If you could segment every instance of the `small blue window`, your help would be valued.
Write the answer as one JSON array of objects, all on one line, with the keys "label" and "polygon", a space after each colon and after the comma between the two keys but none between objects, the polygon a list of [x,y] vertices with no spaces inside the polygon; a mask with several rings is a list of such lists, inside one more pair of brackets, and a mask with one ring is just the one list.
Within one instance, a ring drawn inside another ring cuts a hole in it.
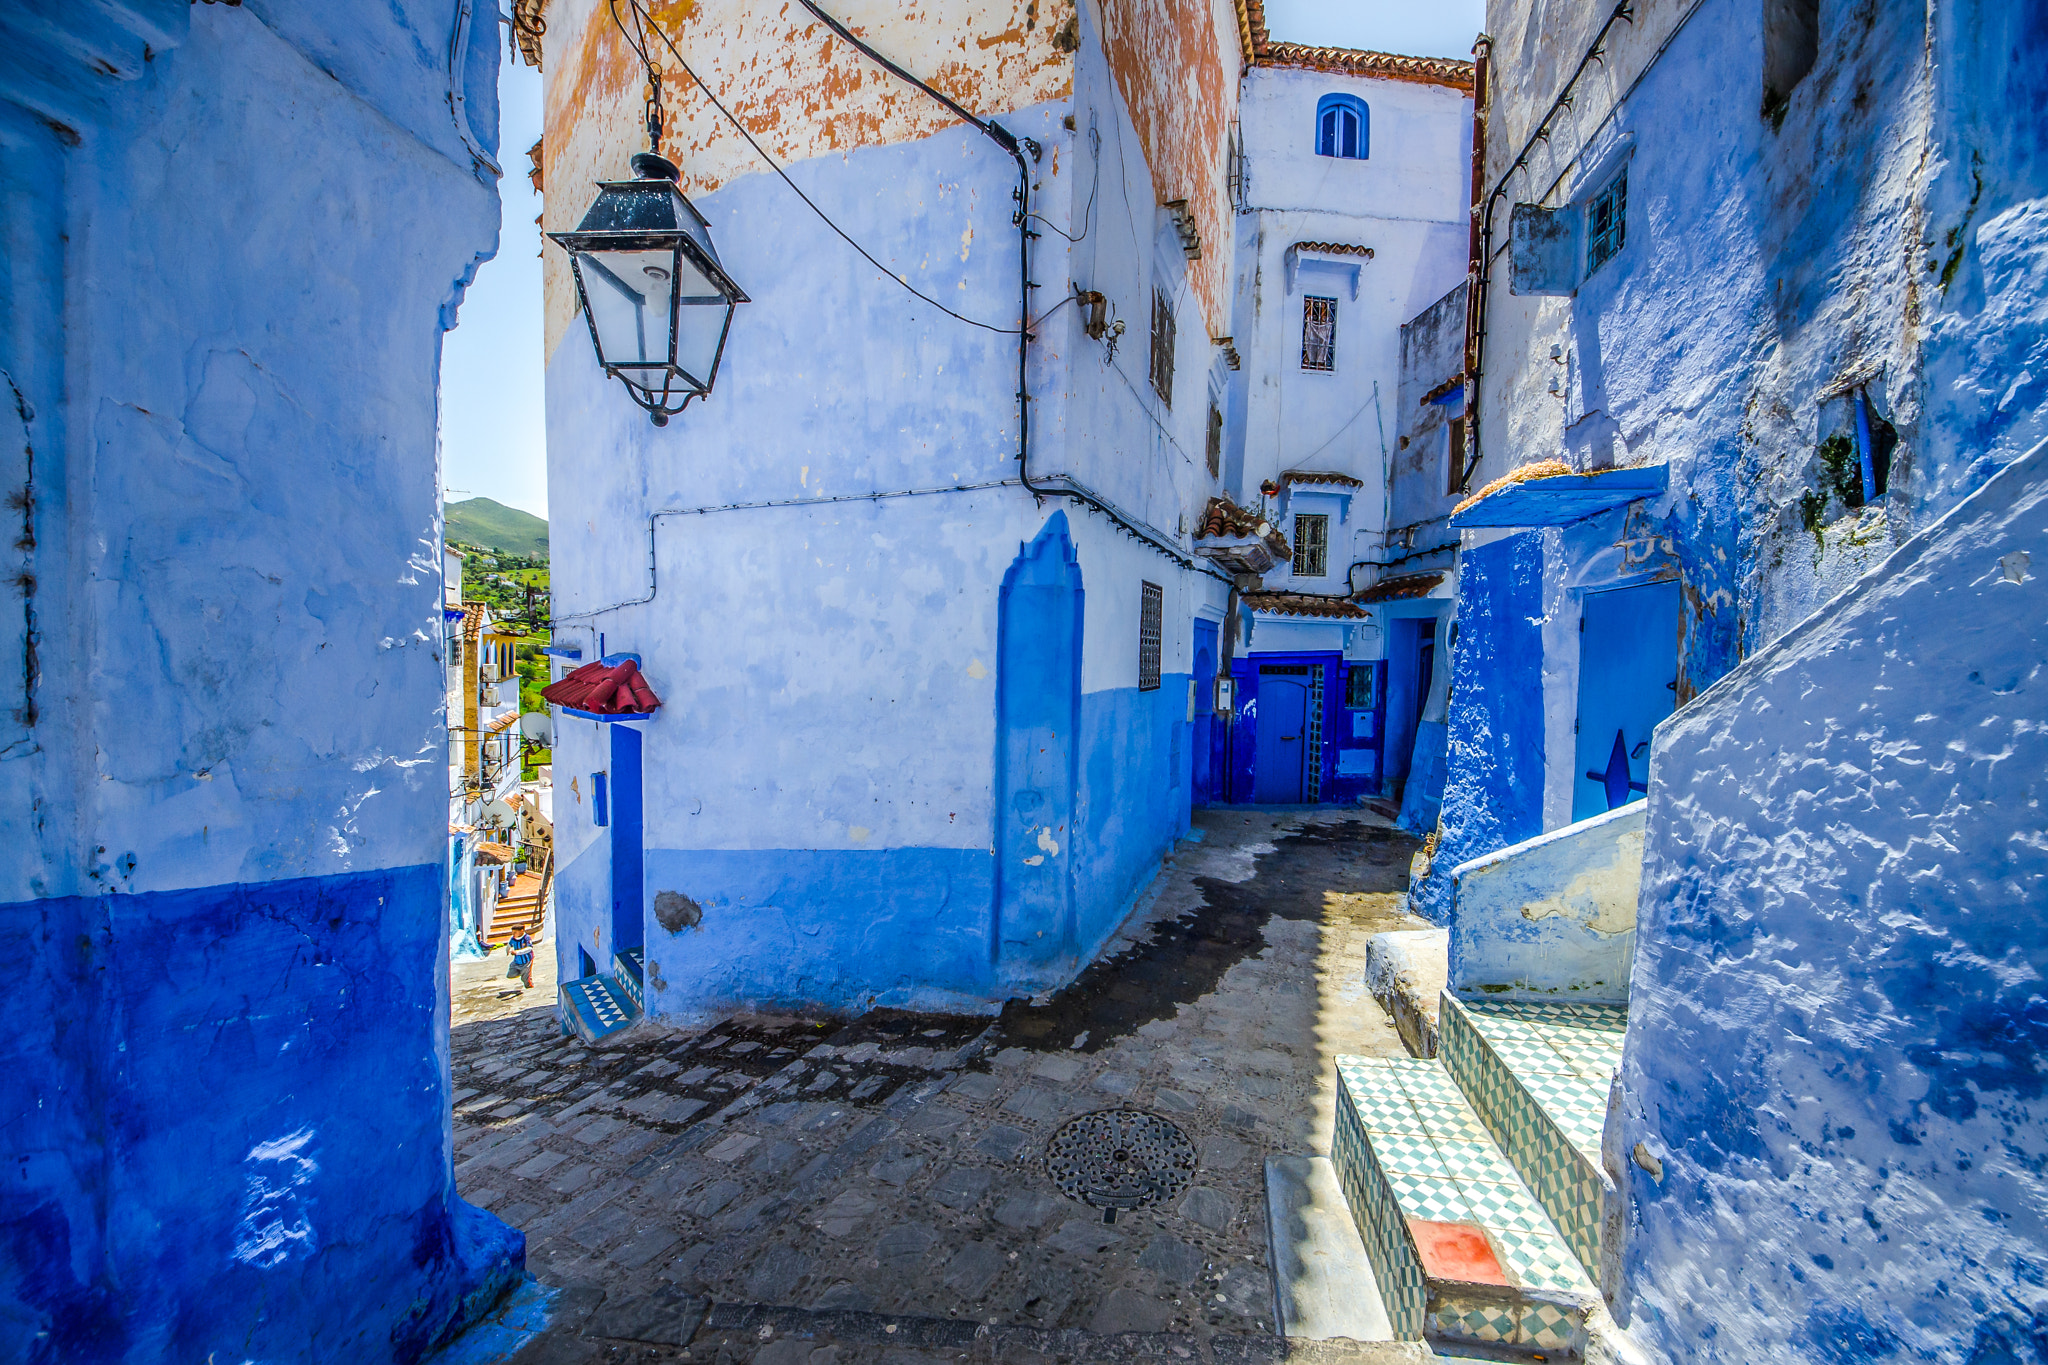
[{"label": "small blue window", "polygon": [[605,828],[609,823],[608,776],[604,771],[591,774],[592,807],[593,825]]},{"label": "small blue window", "polygon": [[1350,95],[1333,94],[1322,97],[1318,104],[1316,150],[1318,155],[1352,159],[1368,159],[1369,116],[1368,107],[1362,100]]}]

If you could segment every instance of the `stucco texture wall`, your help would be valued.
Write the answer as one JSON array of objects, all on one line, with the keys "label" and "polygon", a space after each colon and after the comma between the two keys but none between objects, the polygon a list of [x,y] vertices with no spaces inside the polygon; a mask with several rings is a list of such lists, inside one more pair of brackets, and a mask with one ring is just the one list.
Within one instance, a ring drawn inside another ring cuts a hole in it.
[{"label": "stucco texture wall", "polygon": [[1454,778],[1445,787],[1439,819],[1439,835],[1428,873],[1410,889],[1415,912],[1442,924],[1448,922],[1454,893],[1453,868],[1541,833],[1545,770],[1542,694],[1544,595],[1543,535],[1522,533],[1462,551],[1457,614],[1459,636],[1452,652],[1447,722],[1448,768]]},{"label": "stucco texture wall", "polygon": [[[2048,957],[2038,927],[2048,896],[2048,846],[2041,837],[2048,710],[2042,661],[2048,654],[2048,445],[2015,464],[1843,597],[1739,669],[1659,729],[1620,1113],[1609,1119],[1608,1168],[1628,1184],[1622,1310],[1639,1340],[1675,1361],[2001,1361],[2034,1359],[2040,1345],[2048,1102],[2039,1060],[2048,1041]],[[1662,1171],[1656,1176],[1623,1155],[1639,1149]]]},{"label": "stucco texture wall", "polygon": [[33,459],[13,506],[30,514],[20,553],[39,654],[34,707],[10,715],[23,737],[0,764],[0,946],[14,971],[0,1101],[0,1357],[21,1361],[412,1360],[519,1277],[523,1239],[454,1195],[448,1138],[444,698],[435,412],[439,341],[477,264],[495,250],[495,24],[485,18],[459,40],[454,3],[274,5],[130,4],[0,15],[0,120],[9,277],[0,355]]}]

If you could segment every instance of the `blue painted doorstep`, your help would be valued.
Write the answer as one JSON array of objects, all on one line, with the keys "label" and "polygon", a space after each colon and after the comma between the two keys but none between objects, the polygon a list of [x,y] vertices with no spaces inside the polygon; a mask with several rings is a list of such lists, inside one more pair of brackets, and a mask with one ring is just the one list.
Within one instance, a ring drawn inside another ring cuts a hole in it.
[{"label": "blue painted doorstep", "polygon": [[572,1031],[592,1044],[629,1026],[643,1014],[642,950],[636,949],[614,957],[614,972],[564,983],[559,987],[560,1013],[565,1032]]}]

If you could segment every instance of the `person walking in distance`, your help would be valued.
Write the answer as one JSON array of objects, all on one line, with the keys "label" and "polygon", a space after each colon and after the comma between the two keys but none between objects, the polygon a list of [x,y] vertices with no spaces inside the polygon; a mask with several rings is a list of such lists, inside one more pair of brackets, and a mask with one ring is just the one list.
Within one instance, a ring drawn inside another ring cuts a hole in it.
[{"label": "person walking in distance", "polygon": [[511,955],[507,977],[522,977],[523,984],[522,989],[530,989],[533,983],[532,979],[534,954],[533,941],[527,930],[521,929],[506,943]]}]

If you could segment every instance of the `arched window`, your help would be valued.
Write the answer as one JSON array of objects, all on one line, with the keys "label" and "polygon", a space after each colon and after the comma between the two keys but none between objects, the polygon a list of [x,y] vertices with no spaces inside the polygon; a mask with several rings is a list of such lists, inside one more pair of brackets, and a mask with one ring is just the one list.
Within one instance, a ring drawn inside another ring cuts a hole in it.
[{"label": "arched window", "polygon": [[1318,155],[1354,159],[1367,159],[1368,153],[1369,114],[1367,105],[1357,97],[1332,93],[1321,98],[1317,110],[1316,151]]}]

